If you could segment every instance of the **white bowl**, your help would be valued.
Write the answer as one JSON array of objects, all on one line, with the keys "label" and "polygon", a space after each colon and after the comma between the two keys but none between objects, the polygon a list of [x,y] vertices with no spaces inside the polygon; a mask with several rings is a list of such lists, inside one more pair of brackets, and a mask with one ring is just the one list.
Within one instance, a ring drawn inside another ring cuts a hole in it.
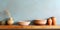
[{"label": "white bowl", "polygon": [[21,21],[23,22],[18,22],[19,25],[25,25],[23,26],[28,25],[31,23],[28,21]]}]

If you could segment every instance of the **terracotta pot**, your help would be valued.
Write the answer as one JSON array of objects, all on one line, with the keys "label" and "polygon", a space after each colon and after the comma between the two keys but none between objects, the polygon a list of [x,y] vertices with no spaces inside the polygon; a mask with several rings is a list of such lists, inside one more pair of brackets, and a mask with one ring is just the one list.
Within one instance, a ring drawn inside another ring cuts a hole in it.
[{"label": "terracotta pot", "polygon": [[47,20],[48,25],[52,25],[52,20],[53,19],[49,18]]},{"label": "terracotta pot", "polygon": [[21,21],[17,23],[20,25],[24,25],[22,26],[28,25],[31,23],[28,21]]},{"label": "terracotta pot", "polygon": [[56,19],[53,15],[53,17],[51,17],[52,21],[52,25],[56,25]]},{"label": "terracotta pot", "polygon": [[34,24],[39,25],[45,25],[47,22],[47,20],[34,20]]}]

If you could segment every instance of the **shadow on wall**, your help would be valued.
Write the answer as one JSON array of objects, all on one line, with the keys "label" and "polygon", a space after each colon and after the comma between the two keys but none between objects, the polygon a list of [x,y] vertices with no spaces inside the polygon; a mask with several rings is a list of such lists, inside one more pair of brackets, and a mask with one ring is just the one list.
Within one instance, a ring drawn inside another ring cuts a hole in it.
[{"label": "shadow on wall", "polygon": [[5,19],[9,17],[8,16],[5,11],[1,11],[0,14],[0,21]]},{"label": "shadow on wall", "polygon": [[6,24],[6,22],[8,19],[8,17],[5,11],[0,11],[0,26],[2,24]]}]

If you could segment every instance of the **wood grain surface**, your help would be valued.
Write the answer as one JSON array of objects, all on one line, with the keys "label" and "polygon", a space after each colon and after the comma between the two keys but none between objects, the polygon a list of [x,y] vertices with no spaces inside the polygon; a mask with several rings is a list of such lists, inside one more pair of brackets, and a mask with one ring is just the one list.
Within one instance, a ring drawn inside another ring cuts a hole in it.
[{"label": "wood grain surface", "polygon": [[34,26],[36,25],[25,26],[13,25],[0,25],[0,29],[60,29],[60,26],[50,26],[46,25],[42,26]]}]

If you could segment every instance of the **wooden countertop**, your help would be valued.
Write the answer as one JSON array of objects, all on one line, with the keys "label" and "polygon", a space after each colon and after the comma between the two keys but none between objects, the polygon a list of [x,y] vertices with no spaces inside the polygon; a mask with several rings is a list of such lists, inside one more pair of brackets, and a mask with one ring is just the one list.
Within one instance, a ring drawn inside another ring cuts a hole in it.
[{"label": "wooden countertop", "polygon": [[29,25],[31,26],[25,26],[13,25],[0,25],[0,29],[60,29],[60,28],[59,24],[58,26],[49,26],[45,25],[41,26]]}]

